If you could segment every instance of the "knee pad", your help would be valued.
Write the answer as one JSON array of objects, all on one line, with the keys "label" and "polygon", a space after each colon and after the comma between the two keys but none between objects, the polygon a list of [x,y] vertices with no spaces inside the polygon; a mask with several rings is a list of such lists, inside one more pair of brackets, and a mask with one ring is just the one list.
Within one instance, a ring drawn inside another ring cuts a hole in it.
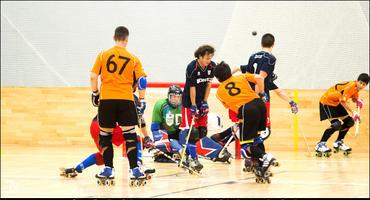
[{"label": "knee pad", "polygon": [[198,127],[192,127],[191,132],[189,137],[189,141],[193,142],[197,142],[199,139],[199,135],[200,135]]},{"label": "knee pad", "polygon": [[243,158],[247,159],[252,157],[251,146],[252,148],[253,143],[249,143],[241,145],[241,149],[240,152]]},{"label": "knee pad", "polygon": [[354,126],[355,123],[352,117],[348,117],[343,120],[343,124],[346,128],[350,128],[350,127]]},{"label": "knee pad", "polygon": [[335,119],[331,121],[331,128],[335,130],[335,131],[339,130],[341,126],[341,122],[337,119]]},{"label": "knee pad", "polygon": [[124,139],[125,139],[126,143],[126,151],[127,155],[131,150],[133,150],[137,148],[137,141],[138,143],[137,135],[134,128],[124,131],[122,131]]},{"label": "knee pad", "polygon": [[100,147],[104,150],[104,148],[108,147],[112,147],[112,133],[110,132],[106,132],[101,130],[99,136],[99,143]]},{"label": "knee pad", "polygon": [[207,127],[202,126],[198,128],[199,130],[199,138],[201,139],[207,136]]}]

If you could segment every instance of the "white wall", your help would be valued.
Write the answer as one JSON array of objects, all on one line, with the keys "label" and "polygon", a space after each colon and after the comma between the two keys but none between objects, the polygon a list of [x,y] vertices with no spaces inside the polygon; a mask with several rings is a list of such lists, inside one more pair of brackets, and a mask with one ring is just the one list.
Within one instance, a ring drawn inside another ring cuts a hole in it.
[{"label": "white wall", "polygon": [[[186,65],[193,59],[193,52],[200,45],[207,43],[213,45],[216,49],[215,61],[224,60],[235,66],[246,63],[250,54],[259,50],[260,36],[267,31],[273,33],[276,38],[276,45],[273,53],[277,56],[276,72],[280,78],[276,82],[283,88],[325,88],[338,81],[355,79],[360,72],[369,72],[369,31],[368,2],[237,2],[214,2],[210,1],[198,2],[154,2],[102,2],[1,2],[1,86],[89,86],[89,72],[99,50],[110,48],[113,44],[112,37],[116,25],[126,25],[130,30],[129,49],[141,58],[150,81],[184,81]],[[255,38],[250,34],[253,29],[259,33]]]}]

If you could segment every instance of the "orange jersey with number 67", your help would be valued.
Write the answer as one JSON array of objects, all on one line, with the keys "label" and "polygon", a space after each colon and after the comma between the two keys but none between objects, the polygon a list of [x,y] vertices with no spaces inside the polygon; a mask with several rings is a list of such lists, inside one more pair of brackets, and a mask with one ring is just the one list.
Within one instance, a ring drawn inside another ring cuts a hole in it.
[{"label": "orange jersey with number 67", "polygon": [[259,98],[248,82],[256,83],[256,82],[254,78],[254,74],[243,74],[241,75],[233,76],[221,83],[218,88],[217,91],[216,95],[219,100],[224,104],[224,106],[230,109],[236,113],[238,113],[238,109],[243,105],[251,101],[256,98]]},{"label": "orange jersey with number 67", "polygon": [[96,61],[91,71],[101,76],[100,99],[113,99],[134,100],[133,96],[133,92],[134,74],[135,72],[136,77],[146,76],[141,63],[139,59],[134,55],[130,53],[127,49],[122,47],[115,46],[107,50],[102,52],[97,56]]}]

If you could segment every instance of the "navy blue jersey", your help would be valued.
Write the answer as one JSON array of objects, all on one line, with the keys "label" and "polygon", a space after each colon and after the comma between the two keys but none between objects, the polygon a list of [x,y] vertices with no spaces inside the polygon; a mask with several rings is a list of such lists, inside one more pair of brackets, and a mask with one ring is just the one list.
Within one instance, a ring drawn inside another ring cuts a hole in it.
[{"label": "navy blue jersey", "polygon": [[182,105],[187,108],[191,107],[190,91],[190,87],[193,86],[196,88],[196,104],[199,109],[201,101],[205,99],[204,98],[207,86],[208,83],[211,82],[214,76],[214,71],[215,63],[211,62],[208,66],[203,69],[201,67],[197,61],[198,60],[194,60],[188,64],[186,71],[186,80],[184,89],[182,97]]},{"label": "navy blue jersey", "polygon": [[279,88],[278,87],[274,82],[269,82],[268,87],[269,90],[271,91]]},{"label": "navy blue jersey", "polygon": [[[264,51],[261,51],[251,55],[250,57],[247,65],[241,65],[240,67],[240,71],[241,69],[242,73],[246,73],[246,72],[254,74],[259,74],[261,70],[262,71],[266,72],[268,74],[264,81],[265,88],[264,89],[268,97],[268,99],[270,99],[269,90],[270,90],[268,86],[272,81],[271,82],[271,77],[275,67],[276,59],[273,55],[269,53]],[[255,85],[256,84],[251,84],[251,86],[254,90]]]}]

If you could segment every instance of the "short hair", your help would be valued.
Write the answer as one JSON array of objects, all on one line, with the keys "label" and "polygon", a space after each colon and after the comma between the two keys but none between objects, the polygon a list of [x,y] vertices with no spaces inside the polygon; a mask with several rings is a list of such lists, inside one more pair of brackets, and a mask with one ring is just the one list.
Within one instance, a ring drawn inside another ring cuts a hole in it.
[{"label": "short hair", "polygon": [[365,83],[368,84],[369,80],[369,75],[365,73],[361,73],[358,77],[358,79],[356,80],[361,81]]},{"label": "short hair", "polygon": [[232,76],[231,70],[228,64],[223,61],[221,63],[217,64],[214,70],[214,74],[216,78],[217,78],[219,82],[222,82],[228,79]]},{"label": "short hair", "polygon": [[115,30],[114,39],[116,41],[122,41],[126,39],[129,35],[129,31],[126,27],[122,26],[118,26]]},{"label": "short hair", "polygon": [[263,35],[261,41],[262,48],[263,47],[269,48],[272,47],[274,45],[275,39],[273,35],[269,33],[267,33]]},{"label": "short hair", "polygon": [[212,46],[208,45],[203,45],[199,47],[198,48],[194,53],[194,56],[197,58],[203,57],[205,55],[210,54],[214,54],[215,50]]}]

